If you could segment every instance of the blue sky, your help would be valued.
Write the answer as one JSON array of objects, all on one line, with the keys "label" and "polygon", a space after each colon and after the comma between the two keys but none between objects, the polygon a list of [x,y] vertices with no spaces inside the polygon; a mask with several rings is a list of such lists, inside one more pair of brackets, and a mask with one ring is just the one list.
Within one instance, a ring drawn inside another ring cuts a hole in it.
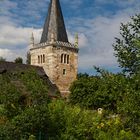
[{"label": "blue sky", "polygon": [[[118,67],[117,61],[113,54],[114,53],[112,45],[115,41],[114,37],[119,37],[119,27],[121,22],[125,23],[130,20],[130,16],[140,13],[140,0],[60,0],[61,5],[70,42],[74,44],[74,39],[75,33],[79,33],[79,49],[80,47],[79,56],[79,72],[94,73],[93,65],[99,66],[113,72],[116,72],[120,70]],[[25,60],[28,49],[28,45],[31,34],[33,31],[35,38],[35,42],[38,43],[40,39],[44,22],[47,14],[48,6],[50,0],[0,0],[0,56],[4,57],[9,61],[13,61],[16,57],[21,56]]]}]

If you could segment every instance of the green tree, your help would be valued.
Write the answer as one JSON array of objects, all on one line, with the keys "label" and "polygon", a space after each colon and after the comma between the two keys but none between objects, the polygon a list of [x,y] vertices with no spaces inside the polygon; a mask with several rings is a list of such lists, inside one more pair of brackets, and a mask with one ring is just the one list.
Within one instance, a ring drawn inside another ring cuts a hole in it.
[{"label": "green tree", "polygon": [[118,113],[121,114],[122,114],[123,118],[125,121],[124,120],[125,126],[125,127],[129,128],[135,133],[138,135],[140,135],[140,106],[139,107],[140,99],[140,73],[136,73],[138,74],[134,74],[130,79],[128,78],[129,83],[127,84],[126,84],[124,93],[122,99],[121,101],[120,99],[120,102],[118,106]]},{"label": "green tree", "polygon": [[27,52],[27,56],[25,57],[27,57],[26,62],[26,64],[31,64],[31,57],[30,52]]},{"label": "green tree", "polygon": [[117,110],[117,106],[120,100],[121,99],[122,99],[124,91],[127,89],[128,80],[127,79],[123,74],[114,74],[104,70],[97,67],[94,67],[97,72],[98,72],[98,76],[79,76],[78,80],[75,81],[72,85],[70,89],[71,93],[69,99],[70,97],[70,102],[73,104],[79,104],[80,106],[94,109],[101,108],[107,109],[107,110],[116,112]]},{"label": "green tree", "polygon": [[0,62],[2,62],[6,61],[6,59],[2,57],[0,57]]},{"label": "green tree", "polygon": [[47,129],[46,124],[47,126],[47,105],[49,100],[48,99],[48,87],[46,86],[46,82],[38,76],[34,70],[28,70],[23,72],[19,71],[13,74],[11,73],[0,74],[0,139],[12,140],[24,138],[22,139],[27,139],[30,137],[29,136],[33,135],[37,137],[46,133]]},{"label": "green tree", "polygon": [[[85,77],[80,76],[78,80],[75,81],[71,87],[70,102],[71,103],[80,105],[81,107],[85,107],[89,109],[92,109],[103,108],[106,112],[108,118],[112,113],[119,114],[119,115],[123,121],[123,127],[125,130],[129,130],[137,136],[140,136],[140,109],[139,105],[140,101],[140,72],[132,75],[131,77],[127,77],[123,74],[113,74],[105,71],[98,68],[95,69],[99,72],[100,72],[100,76],[96,77],[91,76]],[[115,131],[112,126],[107,134],[104,132],[100,132],[100,134],[102,133],[101,139],[105,138],[109,139],[113,139],[114,138],[109,138],[111,133],[117,132],[116,135],[118,135],[118,132],[119,128],[115,128]],[[127,133],[123,131],[120,131],[122,139],[128,139],[123,136],[123,134],[129,135],[129,132]],[[132,137],[129,139],[132,139],[133,135]]]},{"label": "green tree", "polygon": [[116,42],[113,45],[115,51],[115,55],[118,59],[119,64],[122,69],[123,67],[123,72],[131,74],[138,72],[140,69],[140,36],[140,14],[138,15],[134,15],[136,16],[131,17],[131,21],[125,24],[122,23],[120,27],[120,30],[121,38],[116,38]]},{"label": "green tree", "polygon": [[136,136],[135,135],[132,131],[128,129],[124,129],[123,121],[121,120],[120,116],[116,116],[115,118],[109,118],[104,115],[105,114],[99,115],[96,111],[83,109],[76,105],[72,106],[60,100],[56,100],[48,104],[48,112],[49,122],[47,127],[48,129],[48,138],[54,140],[104,140],[132,140],[132,139],[136,140]]},{"label": "green tree", "polygon": [[22,64],[23,63],[23,59],[21,57],[17,57],[14,61],[15,63],[19,63]]}]

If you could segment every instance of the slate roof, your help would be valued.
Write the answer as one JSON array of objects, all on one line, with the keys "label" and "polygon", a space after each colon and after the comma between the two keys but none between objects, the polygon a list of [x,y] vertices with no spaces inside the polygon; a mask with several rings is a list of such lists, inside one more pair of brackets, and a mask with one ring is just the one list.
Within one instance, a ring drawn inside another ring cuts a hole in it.
[{"label": "slate roof", "polygon": [[46,74],[43,68],[38,66],[29,65],[25,64],[22,64],[10,62],[0,62],[0,73],[5,72],[3,71],[8,72],[14,72],[18,70],[24,71],[25,70],[32,69],[36,70],[37,74],[40,76],[45,76]]},{"label": "slate roof", "polygon": [[40,43],[44,43],[48,41],[48,42],[51,41],[51,37],[53,33],[54,37],[54,39],[57,41],[68,42],[68,39],[65,26],[62,12],[59,0],[51,0],[48,11],[48,14],[46,19],[45,22],[42,35],[40,42]]}]

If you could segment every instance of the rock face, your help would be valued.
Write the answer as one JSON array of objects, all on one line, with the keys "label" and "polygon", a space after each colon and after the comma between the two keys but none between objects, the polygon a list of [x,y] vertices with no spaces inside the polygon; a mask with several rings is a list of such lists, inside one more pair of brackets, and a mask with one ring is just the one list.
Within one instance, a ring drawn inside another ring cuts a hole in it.
[{"label": "rock face", "polygon": [[52,83],[56,84],[56,85],[60,91],[63,97],[67,97],[69,94],[69,88],[72,82],[76,79],[77,75],[78,61],[78,50],[77,45],[72,44],[68,42],[68,40],[61,9],[60,5],[59,0],[51,0],[48,12],[48,15],[44,25],[42,36],[39,44],[34,44],[33,39],[34,41],[33,36],[31,42],[30,47],[31,65],[33,65],[42,66],[47,75],[51,81]]}]

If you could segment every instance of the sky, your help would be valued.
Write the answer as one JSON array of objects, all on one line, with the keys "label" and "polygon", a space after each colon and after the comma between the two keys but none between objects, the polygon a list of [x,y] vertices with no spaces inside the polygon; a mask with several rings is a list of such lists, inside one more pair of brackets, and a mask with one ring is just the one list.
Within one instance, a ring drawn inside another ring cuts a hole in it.
[{"label": "sky", "polygon": [[[92,74],[94,71],[93,67],[94,65],[115,73],[120,71],[120,68],[118,67],[117,58],[114,57],[114,51],[112,45],[115,41],[115,37],[120,37],[120,23],[126,23],[131,20],[130,17],[136,14],[140,14],[140,0],[60,0],[62,10],[69,39],[70,43],[74,43],[74,38],[76,33],[80,34],[79,35],[79,63],[78,70],[79,72]],[[45,19],[47,15],[48,7],[50,0],[0,0],[0,57],[4,57],[8,61],[12,61],[19,56],[26,60],[26,54],[29,49],[28,46],[32,32],[33,32],[35,39],[35,43],[39,43],[41,37],[42,29]]]}]

